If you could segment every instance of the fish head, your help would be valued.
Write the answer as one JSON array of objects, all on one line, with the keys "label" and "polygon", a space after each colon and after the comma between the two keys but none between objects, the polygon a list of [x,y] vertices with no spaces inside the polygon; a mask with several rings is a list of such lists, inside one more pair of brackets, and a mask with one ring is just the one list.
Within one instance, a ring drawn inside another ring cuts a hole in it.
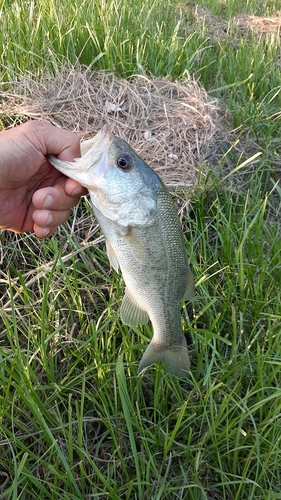
[{"label": "fish head", "polygon": [[72,162],[61,161],[53,157],[48,158],[52,165],[67,176],[75,180],[88,189],[93,206],[105,217],[124,227],[133,226],[143,226],[153,224],[156,215],[157,197],[157,192],[163,185],[156,173],[146,164],[124,140],[113,135],[105,126],[94,138],[81,145],[82,157]]}]

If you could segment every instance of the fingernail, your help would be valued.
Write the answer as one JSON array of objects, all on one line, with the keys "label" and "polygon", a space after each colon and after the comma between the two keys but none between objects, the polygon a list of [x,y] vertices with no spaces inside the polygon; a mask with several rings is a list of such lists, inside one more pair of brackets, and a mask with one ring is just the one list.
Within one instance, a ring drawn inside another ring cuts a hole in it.
[{"label": "fingernail", "polygon": [[52,223],[53,219],[52,215],[50,214],[48,214],[48,216],[46,220],[45,225],[48,226]]},{"label": "fingernail", "polygon": [[46,228],[44,232],[42,230],[41,237],[45,237],[50,233],[50,229]]},{"label": "fingernail", "polygon": [[43,203],[43,207],[41,207],[45,209],[50,207],[51,205],[52,207],[53,202],[53,198],[52,196],[48,194],[45,198]]},{"label": "fingernail", "polygon": [[35,233],[39,238],[43,238],[47,236],[50,232],[50,229],[48,228],[43,229],[43,228],[34,224],[34,225],[33,229]]}]

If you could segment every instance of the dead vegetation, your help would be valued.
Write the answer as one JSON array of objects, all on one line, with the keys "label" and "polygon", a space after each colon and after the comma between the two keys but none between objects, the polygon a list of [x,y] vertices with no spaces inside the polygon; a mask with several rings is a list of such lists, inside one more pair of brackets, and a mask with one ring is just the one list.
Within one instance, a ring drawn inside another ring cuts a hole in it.
[{"label": "dead vegetation", "polygon": [[94,72],[82,67],[75,68],[63,67],[57,76],[43,75],[39,81],[30,76],[25,77],[15,85],[13,91],[2,91],[0,96],[2,100],[2,113],[9,116],[20,116],[22,120],[31,119],[39,119],[67,129],[76,131],[82,139],[90,138],[107,123],[115,135],[125,138],[147,163],[158,172],[169,187],[173,188],[197,185],[197,168],[206,161],[213,169],[222,155],[221,148],[222,141],[230,144],[233,139],[230,125],[226,119],[227,114],[220,110],[216,101],[194,80],[187,80],[183,82],[172,82],[165,78],[150,78],[138,76],[130,81],[117,77],[113,74],[101,71]]},{"label": "dead vegetation", "polygon": [[206,7],[195,3],[191,6],[187,1],[186,7],[193,24],[203,22],[209,35],[213,38],[217,38],[220,40],[225,40],[231,31],[231,40],[234,44],[237,43],[239,35],[246,36],[252,33],[257,36],[263,36],[269,34],[280,36],[281,20],[281,12],[277,11],[275,15],[270,17],[250,15],[251,14],[240,14],[233,17],[228,21],[215,15]]},{"label": "dead vegetation", "polygon": [[250,15],[238,15],[233,18],[232,22],[236,24],[242,34],[248,33],[250,31],[258,35],[272,34],[276,34],[280,37],[281,19],[281,13],[279,10],[275,16],[269,17],[258,16]]}]

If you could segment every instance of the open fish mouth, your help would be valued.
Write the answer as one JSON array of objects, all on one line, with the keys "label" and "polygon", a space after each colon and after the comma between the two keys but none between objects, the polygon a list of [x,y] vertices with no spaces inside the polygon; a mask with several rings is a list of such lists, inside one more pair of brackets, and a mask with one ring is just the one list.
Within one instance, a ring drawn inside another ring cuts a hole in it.
[{"label": "open fish mouth", "polygon": [[100,162],[103,166],[107,161],[107,155],[111,145],[114,140],[114,136],[105,124],[102,129],[92,138],[81,143],[81,158],[75,158],[73,162],[67,161],[62,161],[54,156],[49,156],[50,163],[59,171],[69,177],[77,181],[82,185],[89,189],[92,184],[93,186],[93,175],[97,175],[100,168],[99,166],[95,174],[95,168]]},{"label": "open fish mouth", "polygon": [[[107,125],[104,125],[102,129],[92,138],[88,140],[81,142],[81,155],[83,159],[89,156],[94,163],[98,162],[105,151],[108,151],[113,140],[113,136]],[[96,161],[93,160],[96,158]]]}]

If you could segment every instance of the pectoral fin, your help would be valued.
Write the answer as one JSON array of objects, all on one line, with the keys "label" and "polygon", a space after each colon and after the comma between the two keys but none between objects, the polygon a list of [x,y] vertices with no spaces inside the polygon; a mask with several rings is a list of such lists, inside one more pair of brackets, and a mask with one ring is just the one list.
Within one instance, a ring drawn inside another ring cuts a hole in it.
[{"label": "pectoral fin", "polygon": [[108,240],[106,240],[106,249],[108,258],[111,266],[118,272],[119,266],[118,260],[112,247]]},{"label": "pectoral fin", "polygon": [[147,313],[142,309],[139,306],[130,294],[126,288],[124,297],[121,305],[120,314],[122,322],[127,325],[132,326],[136,326],[147,323],[149,321],[149,317]]}]

